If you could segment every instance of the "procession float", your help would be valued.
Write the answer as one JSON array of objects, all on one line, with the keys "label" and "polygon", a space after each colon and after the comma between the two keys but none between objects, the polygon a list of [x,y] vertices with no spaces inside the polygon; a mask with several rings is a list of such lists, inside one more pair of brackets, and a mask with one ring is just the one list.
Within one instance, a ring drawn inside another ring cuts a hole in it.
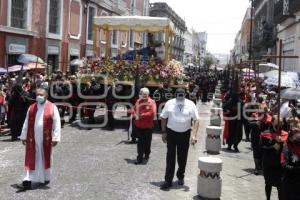
[{"label": "procession float", "polygon": [[[101,55],[100,52],[100,43],[105,45],[105,49],[101,49],[101,51],[105,52],[101,58],[96,56],[91,59],[83,59],[83,63],[79,69],[78,77],[83,81],[88,81],[93,77],[105,83],[109,84],[117,80],[120,83],[134,85],[138,84],[143,86],[152,87],[157,87],[163,83],[168,82],[171,87],[179,87],[186,86],[184,79],[184,69],[181,63],[171,58],[172,52],[172,43],[175,32],[173,23],[167,18],[135,16],[103,16],[94,18],[93,33],[93,50],[96,55]],[[156,44],[148,36],[148,41],[149,45],[146,47],[125,52],[113,57],[111,54],[111,41],[110,32],[112,31],[127,32],[141,32],[150,34],[163,33],[164,37],[164,43]],[[165,48],[163,57],[158,57],[154,47],[159,45]],[[103,31],[105,36],[105,40],[100,39],[100,31]]]}]

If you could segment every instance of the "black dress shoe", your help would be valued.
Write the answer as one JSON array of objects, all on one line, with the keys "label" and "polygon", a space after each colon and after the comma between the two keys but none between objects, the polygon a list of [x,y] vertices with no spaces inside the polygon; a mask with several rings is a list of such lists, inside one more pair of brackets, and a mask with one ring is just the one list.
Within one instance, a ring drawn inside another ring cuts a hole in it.
[{"label": "black dress shoe", "polygon": [[44,184],[45,186],[50,184],[50,181],[45,181]]},{"label": "black dress shoe", "polygon": [[161,190],[166,190],[172,187],[172,183],[164,182],[160,187]]},{"label": "black dress shoe", "polygon": [[32,189],[31,182],[32,181],[23,181],[22,185],[24,190],[31,190]]},{"label": "black dress shoe", "polygon": [[185,181],[184,183],[184,179],[178,179],[178,185],[182,185],[180,186],[184,185]]},{"label": "black dress shoe", "polygon": [[142,160],[136,160],[134,164],[137,165],[138,165],[142,164]]},{"label": "black dress shoe", "polygon": [[237,153],[239,153],[240,152],[238,148],[239,147],[234,147],[234,151]]},{"label": "black dress shoe", "polygon": [[150,155],[145,155],[144,160],[148,161],[150,157],[148,156]]},{"label": "black dress shoe", "polygon": [[131,144],[137,144],[137,141],[136,140],[132,140],[128,143]]}]

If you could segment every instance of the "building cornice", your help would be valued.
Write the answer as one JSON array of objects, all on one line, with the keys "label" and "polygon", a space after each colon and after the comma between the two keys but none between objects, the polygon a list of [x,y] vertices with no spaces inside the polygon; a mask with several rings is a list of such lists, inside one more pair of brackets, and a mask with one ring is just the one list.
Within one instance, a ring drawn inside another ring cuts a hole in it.
[{"label": "building cornice", "polygon": [[33,31],[25,30],[27,29],[22,29],[11,27],[0,25],[0,32],[12,33],[13,34],[25,35],[35,37],[39,36],[38,35],[38,33]]}]

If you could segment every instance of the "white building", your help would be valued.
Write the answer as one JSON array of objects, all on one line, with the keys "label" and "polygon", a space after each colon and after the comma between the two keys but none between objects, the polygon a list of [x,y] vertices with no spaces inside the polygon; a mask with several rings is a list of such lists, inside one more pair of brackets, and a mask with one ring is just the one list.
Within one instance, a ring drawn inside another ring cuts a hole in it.
[{"label": "white building", "polygon": [[206,55],[207,36],[207,33],[205,32],[197,32],[193,31],[193,54],[195,59],[193,60],[196,62],[201,66],[204,64],[204,59]]},{"label": "white building", "polygon": [[185,45],[184,57],[183,62],[185,64],[191,63],[192,62],[193,54],[193,36],[192,31],[188,30],[187,30],[184,35]]},{"label": "white building", "polygon": [[241,32],[240,30],[236,36],[234,43],[234,47],[232,51],[231,52],[231,63],[232,65],[236,64],[240,62],[240,59],[242,59],[241,44]]}]

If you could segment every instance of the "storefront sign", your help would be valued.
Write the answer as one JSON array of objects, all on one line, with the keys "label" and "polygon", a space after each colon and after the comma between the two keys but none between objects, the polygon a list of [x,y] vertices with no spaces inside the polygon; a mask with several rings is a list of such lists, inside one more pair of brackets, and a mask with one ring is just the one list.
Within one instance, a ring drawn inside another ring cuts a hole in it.
[{"label": "storefront sign", "polygon": [[48,54],[53,55],[58,55],[59,53],[59,47],[55,46],[48,46]]},{"label": "storefront sign", "polygon": [[71,48],[70,51],[70,55],[74,56],[72,55],[77,56],[80,54],[79,49],[77,49]]},{"label": "storefront sign", "polygon": [[15,44],[9,44],[9,53],[16,54],[21,54],[26,53],[26,47],[25,45]]}]

